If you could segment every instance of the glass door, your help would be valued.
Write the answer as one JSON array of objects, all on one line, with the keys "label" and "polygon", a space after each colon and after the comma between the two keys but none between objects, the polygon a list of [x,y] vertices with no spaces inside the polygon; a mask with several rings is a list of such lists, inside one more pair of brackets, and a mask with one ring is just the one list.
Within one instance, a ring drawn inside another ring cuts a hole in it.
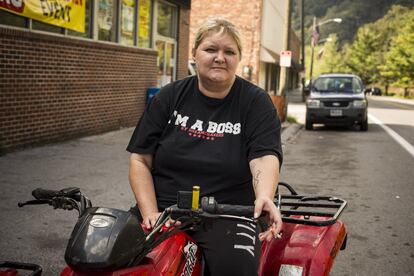
[{"label": "glass door", "polygon": [[157,65],[158,70],[157,77],[158,86],[161,87],[175,80],[175,43],[170,41],[162,40],[156,40],[156,48],[158,52]]}]

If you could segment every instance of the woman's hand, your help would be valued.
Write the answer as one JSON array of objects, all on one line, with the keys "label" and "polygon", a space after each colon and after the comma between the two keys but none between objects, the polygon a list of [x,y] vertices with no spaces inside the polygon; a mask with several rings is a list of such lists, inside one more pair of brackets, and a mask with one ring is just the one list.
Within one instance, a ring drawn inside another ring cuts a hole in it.
[{"label": "woman's hand", "polygon": [[[156,222],[161,214],[160,212],[153,212],[148,215],[143,217],[143,223],[148,231],[154,228]],[[165,224],[166,227],[177,226],[181,225],[181,222],[177,220],[175,220],[169,219]]]},{"label": "woman's hand", "polygon": [[269,226],[267,230],[259,234],[259,240],[261,241],[265,240],[269,242],[274,238],[280,238],[280,232],[282,228],[282,221],[281,214],[279,210],[275,205],[272,199],[265,197],[261,198],[257,198],[255,202],[254,217],[258,218],[263,211],[267,211],[268,215],[267,217]]},{"label": "woman's hand", "polygon": [[151,230],[155,225],[156,222],[161,214],[160,212],[152,212],[147,215],[143,216],[143,223],[145,226],[147,230]]}]

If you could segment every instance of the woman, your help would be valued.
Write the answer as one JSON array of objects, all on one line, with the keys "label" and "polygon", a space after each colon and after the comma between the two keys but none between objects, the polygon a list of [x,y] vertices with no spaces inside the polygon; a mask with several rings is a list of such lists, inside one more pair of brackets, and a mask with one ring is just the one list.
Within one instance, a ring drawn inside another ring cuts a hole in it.
[{"label": "woman", "polygon": [[211,228],[197,232],[192,235],[202,249],[206,260],[208,272],[212,275],[257,275],[260,246],[257,237],[262,241],[277,237],[282,225],[281,216],[273,201],[279,177],[279,171],[282,160],[282,153],[280,139],[280,125],[275,108],[266,92],[235,74],[241,55],[242,49],[239,35],[233,24],[223,19],[216,18],[208,20],[199,30],[195,39],[193,54],[197,69],[197,75],[180,80],[163,87],[154,97],[146,109],[135,130],[127,149],[131,153],[129,178],[143,222],[147,228],[152,228],[163,209],[176,203],[176,191],[181,190],[190,190],[195,185],[200,186],[201,196],[214,196],[219,203],[226,204],[255,205],[255,218],[263,211],[269,212],[269,229],[259,234],[256,226],[228,220],[218,220]]}]

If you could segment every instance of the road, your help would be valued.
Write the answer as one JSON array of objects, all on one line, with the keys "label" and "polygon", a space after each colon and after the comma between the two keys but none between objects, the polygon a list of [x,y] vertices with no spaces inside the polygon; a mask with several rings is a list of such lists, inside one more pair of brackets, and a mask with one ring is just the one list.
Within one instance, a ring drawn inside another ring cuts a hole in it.
[{"label": "road", "polygon": [[[282,180],[294,185],[301,194],[324,194],[342,197],[348,201],[348,206],[342,217],[348,227],[349,232],[347,249],[340,253],[335,263],[332,275],[414,275],[414,202],[414,156],[409,150],[414,146],[414,105],[388,101],[380,97],[369,97],[369,132],[361,132],[357,129],[326,128],[322,127],[314,131],[307,131],[303,129],[285,145],[285,160],[282,172]],[[288,110],[303,122],[305,113],[303,104],[290,104]],[[397,139],[384,129],[384,125],[400,138]],[[400,142],[405,140],[407,149]]]}]

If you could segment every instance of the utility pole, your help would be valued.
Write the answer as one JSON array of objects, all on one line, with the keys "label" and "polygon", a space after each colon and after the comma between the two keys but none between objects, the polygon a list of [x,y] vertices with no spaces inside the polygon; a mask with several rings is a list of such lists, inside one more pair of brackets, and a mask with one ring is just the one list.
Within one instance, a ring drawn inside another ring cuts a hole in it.
[{"label": "utility pole", "polygon": [[316,20],[316,16],[314,16],[313,21],[312,33],[311,50],[310,70],[309,73],[309,83],[310,85],[312,81],[313,71],[313,67],[314,53],[314,49],[316,45],[314,44],[317,44],[317,40],[314,36],[316,35],[316,27],[317,29]]},{"label": "utility pole", "polygon": [[[305,40],[304,21],[304,0],[300,0],[300,12],[301,32],[301,71],[302,69],[304,73],[305,71]],[[302,75],[301,84],[302,82],[302,101],[305,101],[305,90],[304,92],[305,84],[305,74]]]},{"label": "utility pole", "polygon": [[305,40],[304,23],[304,0],[300,0],[301,2],[300,7],[301,33],[301,61],[302,69],[306,68],[305,67]]},{"label": "utility pole", "polygon": [[[284,27],[283,36],[283,51],[288,51],[289,49],[289,44],[290,22],[290,0],[286,0],[285,5]],[[283,111],[286,118],[287,112],[287,102],[286,100],[288,76],[287,72],[287,68],[283,66],[283,67],[280,68],[280,77],[279,82],[280,84],[277,96],[282,96],[283,99],[284,97],[284,111]]]}]

